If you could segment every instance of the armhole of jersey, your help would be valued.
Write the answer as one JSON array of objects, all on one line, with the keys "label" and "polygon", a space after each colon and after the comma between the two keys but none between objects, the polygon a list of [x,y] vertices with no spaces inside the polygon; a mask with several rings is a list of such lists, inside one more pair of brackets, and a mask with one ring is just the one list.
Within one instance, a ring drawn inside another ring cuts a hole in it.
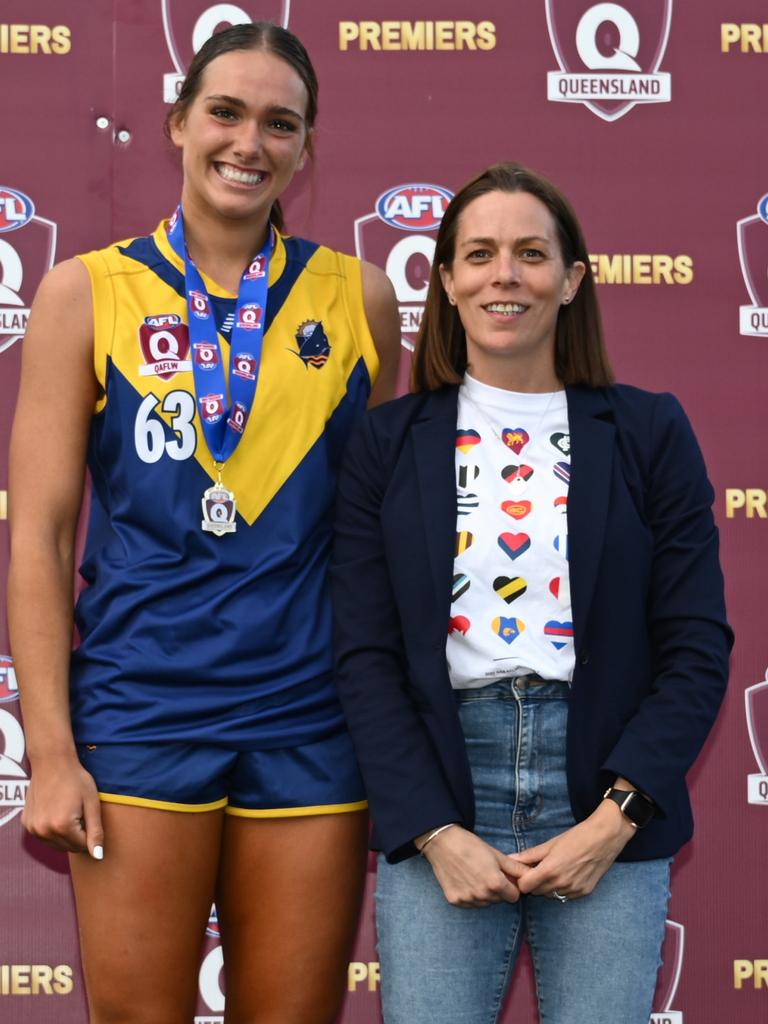
[{"label": "armhole of jersey", "polygon": [[93,410],[95,416],[101,413],[106,406],[107,394],[108,358],[111,355],[115,329],[115,299],[111,273],[108,261],[101,250],[77,256],[85,266],[90,277],[93,314],[93,351],[94,371],[101,389],[101,393]]},{"label": "armhole of jersey", "polygon": [[344,301],[354,343],[366,366],[371,385],[375,383],[380,367],[380,362],[366,314],[363,298],[362,267],[359,259],[343,254],[338,254],[344,283],[343,290]]}]

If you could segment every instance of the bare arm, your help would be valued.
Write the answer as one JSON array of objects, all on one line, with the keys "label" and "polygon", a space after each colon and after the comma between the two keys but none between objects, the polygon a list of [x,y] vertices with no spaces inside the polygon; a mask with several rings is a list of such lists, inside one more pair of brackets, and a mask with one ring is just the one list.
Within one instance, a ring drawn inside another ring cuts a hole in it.
[{"label": "bare arm", "polygon": [[393,286],[383,270],[370,263],[362,262],[362,280],[364,304],[366,316],[380,360],[380,371],[369,400],[369,408],[393,398],[395,393],[401,348],[401,338],[399,314]]},{"label": "bare arm", "polygon": [[98,389],[92,363],[93,325],[89,277],[84,266],[75,259],[55,267],[43,280],[34,301],[24,342],[21,382],[11,441],[9,499],[11,534],[8,609],[13,654],[18,675],[32,780],[23,819],[30,831],[61,849],[93,852],[102,842],[98,798],[93,780],[79,765],[71,730],[68,695],[68,675],[73,626],[73,583],[75,533],[82,495],[88,431]]}]

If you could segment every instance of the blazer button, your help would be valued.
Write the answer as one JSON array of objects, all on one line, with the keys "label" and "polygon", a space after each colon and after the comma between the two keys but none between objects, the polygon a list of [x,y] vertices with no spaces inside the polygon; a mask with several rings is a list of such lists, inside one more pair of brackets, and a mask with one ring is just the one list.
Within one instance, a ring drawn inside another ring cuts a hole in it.
[{"label": "blazer button", "polygon": [[589,653],[587,650],[583,650],[579,657],[579,661],[581,665],[586,665],[589,661]]}]

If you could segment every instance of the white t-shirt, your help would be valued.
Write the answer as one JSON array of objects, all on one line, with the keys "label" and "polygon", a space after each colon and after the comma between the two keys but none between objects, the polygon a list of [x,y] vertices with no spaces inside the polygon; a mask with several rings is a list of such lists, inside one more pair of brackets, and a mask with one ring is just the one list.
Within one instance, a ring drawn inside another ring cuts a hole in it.
[{"label": "white t-shirt", "polygon": [[545,679],[571,681],[574,667],[573,631],[568,564],[567,504],[570,473],[570,448],[566,392],[518,393],[485,385],[466,375],[459,391],[456,444],[457,520],[452,602],[446,653],[453,688],[481,687],[498,677],[536,674]]}]

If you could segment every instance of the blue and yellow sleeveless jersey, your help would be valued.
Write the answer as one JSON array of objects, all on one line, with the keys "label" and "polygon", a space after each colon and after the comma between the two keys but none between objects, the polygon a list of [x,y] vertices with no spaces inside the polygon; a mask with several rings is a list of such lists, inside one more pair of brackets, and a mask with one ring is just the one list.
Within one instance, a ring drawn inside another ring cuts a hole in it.
[{"label": "blue and yellow sleeveless jersey", "polygon": [[[217,478],[202,432],[194,392],[182,264],[169,245],[163,222],[154,233],[81,256],[91,277],[95,325],[95,371],[103,392],[94,413],[87,454],[93,489],[82,575],[88,585],[77,603],[76,620],[81,640],[71,665],[71,709],[76,740],[82,743],[184,740],[266,749],[313,741],[339,727],[341,719],[332,677],[331,632],[326,573],[337,468],[350,427],[363,412],[379,364],[364,312],[359,261],[304,240],[278,236],[270,268],[263,354],[255,399],[240,442],[224,469],[223,484],[236,494],[237,532],[219,537],[201,530],[203,493]],[[206,279],[226,365],[235,298]]]}]

